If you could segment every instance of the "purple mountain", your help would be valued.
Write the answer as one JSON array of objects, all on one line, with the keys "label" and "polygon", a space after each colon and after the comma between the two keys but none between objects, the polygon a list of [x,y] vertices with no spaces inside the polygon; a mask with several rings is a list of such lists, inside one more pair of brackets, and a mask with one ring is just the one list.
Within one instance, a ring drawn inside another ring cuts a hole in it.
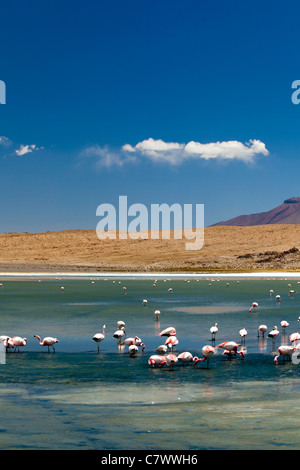
[{"label": "purple mountain", "polygon": [[258,225],[281,224],[300,224],[300,197],[293,197],[286,200],[282,204],[275,208],[267,212],[258,213],[249,215],[242,215],[234,218],[227,221],[219,222],[213,226],[251,226]]}]

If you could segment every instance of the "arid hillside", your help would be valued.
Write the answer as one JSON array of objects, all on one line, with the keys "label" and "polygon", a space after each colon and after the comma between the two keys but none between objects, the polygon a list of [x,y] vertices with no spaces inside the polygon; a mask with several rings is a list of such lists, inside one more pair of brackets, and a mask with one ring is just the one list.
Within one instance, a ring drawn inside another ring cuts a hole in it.
[{"label": "arid hillside", "polygon": [[280,205],[269,211],[265,212],[247,215],[241,215],[232,219],[215,224],[214,226],[245,226],[268,225],[272,225],[277,224],[281,225],[292,224],[300,224],[300,197],[293,197],[288,199],[287,199]]},{"label": "arid hillside", "polygon": [[187,271],[242,271],[283,270],[300,271],[300,225],[273,225],[249,227],[209,227],[205,229],[205,238],[204,247],[198,251],[185,251],[185,240],[153,240],[149,239],[143,240],[99,240],[94,230],[80,230],[31,234],[25,233],[14,233],[0,234],[0,272],[16,271],[20,272],[37,271]]}]

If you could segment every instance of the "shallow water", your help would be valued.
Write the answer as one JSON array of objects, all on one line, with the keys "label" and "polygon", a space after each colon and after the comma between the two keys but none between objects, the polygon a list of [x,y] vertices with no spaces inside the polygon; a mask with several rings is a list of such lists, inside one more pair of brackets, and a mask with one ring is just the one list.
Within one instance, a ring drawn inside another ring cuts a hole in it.
[{"label": "shallow water", "polygon": [[[103,280],[30,280],[2,280],[3,286],[0,290],[0,334],[19,335],[28,339],[27,345],[18,353],[6,353],[6,364],[0,364],[0,408],[1,414],[0,449],[147,449],[166,450],[189,449],[300,449],[300,434],[299,365],[279,359],[279,365],[274,364],[275,352],[281,343],[289,344],[288,335],[299,330],[300,296],[297,292],[297,282],[292,280],[230,280],[227,288],[227,281],[195,280],[159,280],[154,288],[152,280]],[[228,360],[220,351],[211,359],[208,370],[205,365],[155,369],[150,368],[147,363],[149,357],[164,340],[158,336],[159,331],[169,326],[176,326],[179,342],[175,352],[190,351],[194,355],[201,355],[201,347],[211,343],[209,329],[216,321],[219,326],[216,344],[229,340],[240,341],[238,332],[244,326],[248,331],[245,348],[247,353],[243,362],[239,357]],[[125,320],[127,337],[139,335],[146,345],[145,351],[134,358],[129,357],[127,347],[119,350],[113,335],[118,320]],[[270,331],[277,324],[280,334],[274,345],[271,339],[257,338],[257,327],[264,322]],[[56,346],[56,354],[50,353],[39,345],[34,335],[58,337],[60,341]],[[107,326],[105,340],[101,343],[99,355],[95,344],[91,339],[95,333],[101,332],[104,322]],[[290,324],[285,335],[281,331],[280,320],[287,320]],[[250,314],[249,309],[253,301],[259,302],[259,308]],[[153,313],[157,309],[161,310],[160,322],[156,321]],[[289,297],[289,282],[296,293]],[[274,297],[280,293],[283,302],[278,303]],[[143,298],[149,300],[146,308],[141,305]],[[274,296],[269,295],[270,288],[274,290]],[[174,290],[172,295],[168,291],[169,286]]]}]

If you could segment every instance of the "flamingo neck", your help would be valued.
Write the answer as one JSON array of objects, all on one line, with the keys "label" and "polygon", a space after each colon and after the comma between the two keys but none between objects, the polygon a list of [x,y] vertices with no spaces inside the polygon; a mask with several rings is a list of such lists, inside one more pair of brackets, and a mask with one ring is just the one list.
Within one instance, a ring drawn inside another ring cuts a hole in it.
[{"label": "flamingo neck", "polygon": [[40,345],[42,345],[42,343],[41,338],[37,335],[34,336],[38,339]]}]

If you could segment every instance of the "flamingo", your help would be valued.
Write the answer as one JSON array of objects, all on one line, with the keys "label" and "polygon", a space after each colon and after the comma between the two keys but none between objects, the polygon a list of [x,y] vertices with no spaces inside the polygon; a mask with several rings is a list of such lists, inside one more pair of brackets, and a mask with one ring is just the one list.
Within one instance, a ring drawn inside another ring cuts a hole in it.
[{"label": "flamingo", "polygon": [[125,328],[125,322],[123,321],[118,321],[117,324],[117,328],[120,329],[123,327]]},{"label": "flamingo", "polygon": [[138,351],[138,346],[134,344],[131,344],[129,347],[129,353],[130,357],[131,357],[135,356]]},{"label": "flamingo", "polygon": [[161,312],[159,310],[155,310],[154,315],[156,316],[156,320],[159,320],[159,317]]},{"label": "flamingo", "polygon": [[294,348],[296,347],[285,345],[281,345],[283,346],[278,347],[278,354],[274,359],[275,364],[278,364],[278,357],[281,356],[288,357],[290,360],[292,355],[296,350],[298,348]]},{"label": "flamingo", "polygon": [[242,328],[239,332],[240,338],[241,336],[241,340],[244,344],[245,343],[245,339],[247,334],[247,330],[244,328]]},{"label": "flamingo", "polygon": [[183,352],[178,355],[178,360],[184,364],[195,361],[193,355],[189,352]]},{"label": "flamingo", "polygon": [[25,346],[27,342],[27,340],[26,338],[22,338],[18,336],[14,336],[16,337],[11,338],[11,340],[14,346],[15,350],[21,351],[20,350],[19,348]]},{"label": "flamingo", "polygon": [[127,338],[123,341],[122,340],[121,345],[125,345],[129,346],[133,345],[137,346],[141,346],[142,344],[142,340],[137,336],[133,337]]},{"label": "flamingo", "polygon": [[145,307],[147,305],[148,301],[145,299],[144,299],[141,304],[141,305]]},{"label": "flamingo", "polygon": [[249,312],[252,312],[252,310],[258,307],[258,303],[257,302],[253,302],[251,308],[250,307]]},{"label": "flamingo", "polygon": [[273,339],[274,342],[275,340],[278,336],[279,334],[279,330],[278,332],[277,326],[274,326],[272,330],[269,332],[268,337]]},{"label": "flamingo", "polygon": [[169,327],[165,329],[159,333],[159,336],[175,336],[176,334],[176,329],[173,327]]},{"label": "flamingo", "polygon": [[285,320],[281,321],[282,332],[285,334],[285,330],[289,325],[290,324],[286,321]]},{"label": "flamingo", "polygon": [[281,302],[281,297],[278,293],[278,295],[276,295],[276,300],[279,302]]},{"label": "flamingo", "polygon": [[176,336],[170,336],[166,339],[165,344],[172,352],[175,345],[176,346],[179,342]]},{"label": "flamingo", "polygon": [[218,323],[214,323],[216,324],[210,328],[210,332],[212,336],[211,341],[215,341],[215,337],[218,331]]},{"label": "flamingo", "polygon": [[48,353],[50,352],[49,348],[52,347],[53,351],[54,353],[55,351],[54,344],[58,343],[60,341],[56,338],[52,337],[45,337],[42,341],[40,337],[41,336],[35,335],[33,336],[38,339],[40,345],[43,346],[47,346],[48,348]]},{"label": "flamingo", "polygon": [[199,362],[207,361],[207,369],[209,366],[209,360],[212,355],[215,354],[216,351],[215,350],[212,346],[208,345],[207,345],[202,348],[202,353],[203,357],[201,358],[195,357],[194,360],[194,365],[195,365]]},{"label": "flamingo", "polygon": [[7,340],[10,339],[10,337],[6,335],[0,335],[0,343],[5,343],[3,342]]},{"label": "flamingo", "polygon": [[168,348],[166,345],[161,345],[155,350],[158,352],[162,354],[165,354],[167,352]]},{"label": "flamingo", "polygon": [[10,337],[8,336],[1,336],[0,338],[0,342],[3,343],[4,346],[6,350],[7,353],[8,351],[8,350],[13,348],[15,347]]},{"label": "flamingo", "polygon": [[234,355],[240,354],[242,360],[244,357],[244,352],[242,351],[238,351],[238,347],[242,346],[233,341],[227,341],[220,344],[216,346],[219,348],[225,349],[224,350],[223,354],[229,354],[230,357],[234,352]]},{"label": "flamingo", "polygon": [[104,332],[95,334],[93,338],[91,339],[97,343],[98,353],[99,353],[100,342],[104,340],[105,338],[105,333],[106,325],[103,325],[103,331]]},{"label": "flamingo", "polygon": [[161,367],[167,363],[166,359],[164,356],[156,355],[152,355],[149,359],[147,363],[153,367]]},{"label": "flamingo", "polygon": [[178,360],[177,356],[173,354],[170,354],[165,357],[167,365],[171,368],[169,369],[173,369],[174,365],[178,362]]},{"label": "flamingo", "polygon": [[263,333],[262,334],[263,339],[265,334],[265,333],[267,330],[268,329],[266,325],[260,325],[258,328],[258,335],[257,335],[259,338],[259,332]]},{"label": "flamingo", "polygon": [[296,333],[291,334],[289,338],[290,342],[292,343],[296,342],[297,345],[297,343],[300,339],[300,335],[297,331]]},{"label": "flamingo", "polygon": [[142,341],[138,336],[136,336],[134,337],[127,338],[121,343],[122,345],[124,344],[128,346],[134,345],[139,346],[141,345]]},{"label": "flamingo", "polygon": [[113,333],[113,338],[117,339],[118,340],[117,342],[118,348],[121,344],[122,338],[125,338],[125,328],[123,325],[120,329],[116,330],[114,334]]}]

